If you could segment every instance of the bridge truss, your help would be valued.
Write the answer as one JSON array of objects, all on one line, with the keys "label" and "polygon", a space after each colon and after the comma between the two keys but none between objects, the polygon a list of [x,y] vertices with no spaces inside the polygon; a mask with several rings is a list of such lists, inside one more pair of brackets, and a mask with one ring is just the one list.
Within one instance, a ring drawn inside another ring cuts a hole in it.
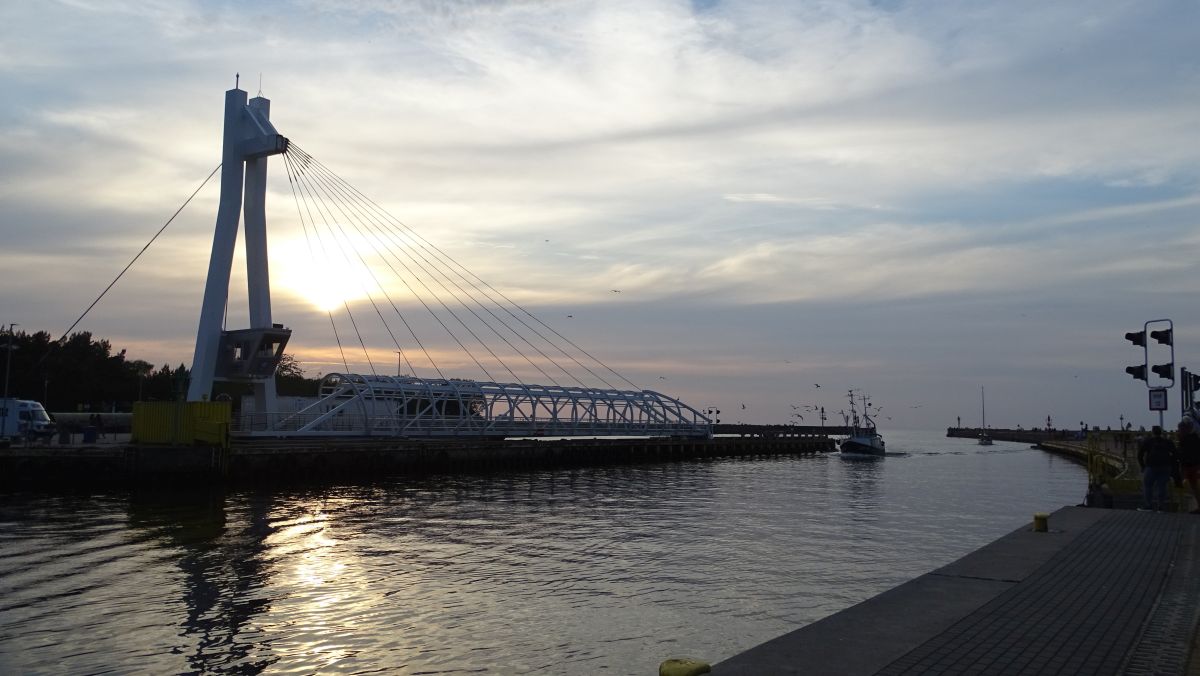
[{"label": "bridge truss", "polygon": [[635,436],[711,437],[711,423],[703,414],[680,401],[654,391],[627,391],[590,388],[351,374],[330,374],[322,380],[319,398],[297,411],[253,413],[240,417],[233,432],[245,436],[361,436],[422,437]]}]

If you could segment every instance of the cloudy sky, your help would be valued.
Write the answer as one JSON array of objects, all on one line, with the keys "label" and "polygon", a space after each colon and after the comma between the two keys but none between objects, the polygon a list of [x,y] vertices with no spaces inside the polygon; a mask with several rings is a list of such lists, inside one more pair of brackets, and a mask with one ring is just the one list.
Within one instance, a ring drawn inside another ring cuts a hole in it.
[{"label": "cloudy sky", "polygon": [[[870,393],[890,427],[928,429],[979,422],[979,388],[987,387],[989,424],[1095,424],[1150,423],[1145,386],[1122,371],[1142,358],[1122,335],[1162,316],[1176,321],[1177,363],[1200,370],[1196,299],[1200,214],[1200,5],[1190,0],[1056,3],[1010,0],[955,3],[833,0],[802,2],[277,0],[251,3],[94,0],[0,3],[0,270],[0,321],[60,335],[219,163],[224,93],[240,72],[242,88],[272,100],[272,121],[291,141],[463,265],[640,386],[723,410],[723,422],[788,422],[794,403],[840,408],[849,387]],[[153,363],[190,363],[216,207],[216,181],[211,182],[79,326]],[[336,288],[363,318],[374,313],[334,263],[315,264],[283,162],[273,159],[268,203],[275,319],[294,329],[291,349],[310,373],[343,370],[323,298]],[[425,340],[455,374],[482,378],[436,331]],[[228,326],[246,326],[244,273],[234,269]],[[395,346],[362,329],[379,370],[396,369]],[[351,368],[369,369],[359,348]]]}]

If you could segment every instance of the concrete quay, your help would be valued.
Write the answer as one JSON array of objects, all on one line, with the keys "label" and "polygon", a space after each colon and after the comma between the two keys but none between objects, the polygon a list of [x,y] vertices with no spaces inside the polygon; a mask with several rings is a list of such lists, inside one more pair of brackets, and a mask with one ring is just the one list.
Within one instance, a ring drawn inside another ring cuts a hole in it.
[{"label": "concrete quay", "polygon": [[1200,517],[1185,514],[1065,507],[1050,516],[1048,533],[1023,527],[950,564],[861,603],[716,664],[711,672],[717,676],[802,674],[806,676],[1024,675],[1079,674],[1103,675],[1200,674],[1196,648],[1200,606]]},{"label": "concrete quay", "polygon": [[712,459],[722,457],[745,458],[826,453],[836,450],[833,440],[822,436],[756,436],[698,439],[676,438],[570,438],[490,440],[486,439],[358,438],[228,439],[224,445],[156,445],[135,443],[126,435],[110,435],[94,444],[76,445],[44,444],[0,448],[0,486],[35,484],[134,484],[166,480],[189,484],[270,482],[280,480],[322,480],[332,477],[351,479],[433,472],[470,473],[540,467],[570,467]]}]

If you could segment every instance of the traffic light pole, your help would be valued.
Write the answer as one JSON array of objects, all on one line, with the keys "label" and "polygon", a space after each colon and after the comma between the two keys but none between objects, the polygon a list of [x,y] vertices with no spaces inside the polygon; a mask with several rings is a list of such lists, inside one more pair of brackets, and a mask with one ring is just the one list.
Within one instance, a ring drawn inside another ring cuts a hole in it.
[{"label": "traffic light pole", "polygon": [[1200,374],[1193,373],[1185,368],[1180,368],[1181,395],[1181,415],[1186,414],[1194,408],[1195,404],[1195,394],[1200,388]]},{"label": "traffic light pole", "polygon": [[[1159,427],[1163,425],[1164,412],[1168,407],[1167,390],[1175,385],[1175,361],[1173,339],[1173,322],[1169,319],[1157,319],[1145,322],[1142,331],[1125,333],[1125,338],[1134,345],[1143,349],[1143,364],[1125,367],[1126,372],[1136,379],[1143,380],[1148,388],[1150,411],[1159,411]],[[1147,338],[1153,338],[1155,342],[1168,347],[1170,357],[1168,363],[1151,365],[1150,348]],[[1151,330],[1151,325],[1165,323],[1165,328]],[[1189,390],[1191,381],[1185,378],[1183,390]],[[1155,383],[1151,384],[1151,374],[1157,377]],[[1187,410],[1186,405],[1181,413]]]}]

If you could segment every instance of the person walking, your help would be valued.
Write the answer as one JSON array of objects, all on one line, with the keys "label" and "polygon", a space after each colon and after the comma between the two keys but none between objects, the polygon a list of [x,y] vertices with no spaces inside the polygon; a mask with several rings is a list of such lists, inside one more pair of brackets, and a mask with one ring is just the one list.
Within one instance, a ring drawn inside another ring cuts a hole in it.
[{"label": "person walking", "polygon": [[1162,427],[1154,425],[1150,436],[1139,445],[1138,460],[1143,472],[1143,506],[1139,507],[1139,511],[1165,511],[1168,499],[1168,484],[1171,479],[1176,460],[1176,447],[1168,438],[1164,437]]},{"label": "person walking", "polygon": [[1178,445],[1177,455],[1183,479],[1188,485],[1194,500],[1194,508],[1189,513],[1194,514],[1200,514],[1200,434],[1197,430],[1195,422],[1188,416],[1180,420],[1177,430]]}]

